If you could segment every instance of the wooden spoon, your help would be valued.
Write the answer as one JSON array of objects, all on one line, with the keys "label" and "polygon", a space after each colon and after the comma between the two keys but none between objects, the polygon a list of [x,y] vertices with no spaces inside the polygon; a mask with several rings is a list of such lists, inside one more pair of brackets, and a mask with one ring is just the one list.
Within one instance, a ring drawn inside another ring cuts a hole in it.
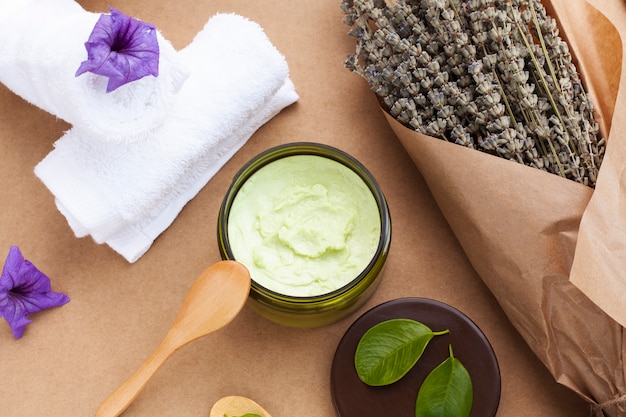
[{"label": "wooden spoon", "polygon": [[231,417],[239,417],[248,414],[257,414],[263,417],[272,417],[269,413],[258,404],[252,400],[248,398],[240,396],[230,396],[219,399],[212,407],[209,417],[224,417],[224,415]]},{"label": "wooden spoon", "polygon": [[246,268],[241,264],[234,261],[220,261],[207,268],[196,280],[189,291],[170,329],[161,343],[156,350],[139,369],[101,404],[96,413],[96,417],[115,417],[120,415],[136,397],[151,377],[159,368],[175,351],[194,340],[221,328],[233,320],[243,307],[248,297],[250,286],[250,277]]}]

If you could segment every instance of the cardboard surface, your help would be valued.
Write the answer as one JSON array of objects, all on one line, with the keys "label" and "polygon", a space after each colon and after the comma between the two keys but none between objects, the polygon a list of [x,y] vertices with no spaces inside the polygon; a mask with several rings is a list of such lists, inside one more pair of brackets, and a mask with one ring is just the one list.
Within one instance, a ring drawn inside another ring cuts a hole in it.
[{"label": "cardboard surface", "polygon": [[1,186],[0,251],[7,254],[10,245],[19,245],[26,257],[51,277],[53,289],[67,293],[73,300],[65,306],[33,315],[22,339],[14,340],[7,324],[0,321],[0,376],[5,382],[0,393],[3,416],[73,417],[93,415],[98,405],[152,353],[167,331],[193,279],[210,264],[219,260],[216,238],[217,209],[235,172],[254,155],[277,144],[305,140],[335,145],[356,157],[375,175],[387,198],[393,221],[392,247],[379,289],[362,309],[340,322],[320,329],[295,329],[278,326],[256,315],[247,307],[227,328],[180,349],[159,371],[123,416],[207,416],[212,405],[224,395],[243,395],[252,398],[275,416],[335,416],[329,386],[332,357],[343,334],[357,317],[371,307],[391,299],[413,296],[432,298],[450,304],[467,314],[484,332],[494,347],[502,373],[502,397],[498,416],[515,417],[538,415],[571,417],[588,416],[588,406],[573,393],[557,384],[510,324],[497,303],[472,268],[416,168],[387,123],[366,83],[342,67],[344,56],[354,48],[346,33],[338,1],[191,1],[163,2],[82,0],[81,4],[88,10],[105,13],[110,5],[126,13],[155,24],[177,49],[185,46],[215,12],[236,12],[259,23],[287,59],[300,100],[264,126],[205,187],[139,261],[131,265],[107,246],[75,238],[44,185],[34,175],[32,170],[69,126],[25,102],[0,85],[0,161]]}]

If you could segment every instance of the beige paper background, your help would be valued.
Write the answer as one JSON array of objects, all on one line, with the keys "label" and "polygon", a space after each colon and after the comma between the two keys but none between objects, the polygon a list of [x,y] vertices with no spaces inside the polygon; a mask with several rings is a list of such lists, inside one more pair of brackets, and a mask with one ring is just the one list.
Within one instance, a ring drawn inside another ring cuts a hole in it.
[{"label": "beige paper background", "polygon": [[8,252],[9,245],[18,244],[26,256],[51,277],[54,290],[67,292],[73,300],[65,306],[37,314],[21,340],[14,340],[7,325],[0,320],[0,377],[4,381],[0,395],[3,417],[79,417],[93,415],[100,402],[146,359],[163,337],[192,281],[207,265],[220,259],[216,242],[216,220],[220,202],[235,172],[254,155],[272,146],[292,141],[309,140],[335,145],[358,158],[375,176],[387,196],[394,228],[392,246],[380,288],[362,309],[339,323],[319,329],[289,329],[266,321],[246,307],[231,325],[180,350],[160,370],[123,416],[207,417],[213,403],[225,395],[248,395],[277,417],[334,417],[328,378],[334,350],[350,324],[369,308],[393,298],[418,296],[441,300],[461,310],[480,326],[494,347],[502,373],[502,397],[497,417],[588,417],[588,407],[578,396],[558,384],[520,336],[475,271],[437,205],[424,180],[385,119],[366,84],[340,65],[353,46],[336,0],[305,1],[235,0],[156,2],[145,0],[80,0],[89,11],[106,12],[110,6],[155,24],[178,49],[186,45],[214,12],[237,12],[259,23],[288,60],[301,100],[264,126],[184,209],[177,219],[140,261],[130,265],[106,246],[74,237],[61,214],[56,209],[51,195],[34,175],[32,170],[69,126],[28,104],[0,85],[0,252]]}]

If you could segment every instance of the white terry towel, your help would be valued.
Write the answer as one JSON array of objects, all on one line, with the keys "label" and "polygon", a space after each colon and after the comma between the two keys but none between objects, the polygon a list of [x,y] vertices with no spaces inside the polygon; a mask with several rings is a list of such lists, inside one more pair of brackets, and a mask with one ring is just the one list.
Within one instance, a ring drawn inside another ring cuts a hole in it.
[{"label": "white terry towel", "polygon": [[287,106],[298,100],[298,96],[290,79],[288,66],[282,54],[275,48],[259,25],[235,14],[219,14],[212,17],[203,29],[189,45],[179,52],[179,57],[190,70],[190,76],[175,99],[171,113],[160,128],[146,141],[119,143],[93,141],[85,132],[74,127],[55,144],[55,149],[36,167],[35,172],[55,196],[59,210],[64,214],[77,236],[91,235],[98,243],[106,243],[133,263],[146,252],[155,240],[173,221],[183,207],[248,139],[262,125]]},{"label": "white terry towel", "polygon": [[153,130],[160,124],[171,107],[174,95],[179,91],[188,74],[174,47],[157,31],[160,54],[158,77],[148,76],[134,82],[124,85],[109,93],[105,93],[108,81],[107,77],[89,73],[76,77],[75,73],[87,56],[85,45],[100,15],[86,11],[73,0],[1,0],[0,5],[0,81],[22,98],[71,124],[89,132],[93,139],[123,141],[141,138],[143,133]]}]

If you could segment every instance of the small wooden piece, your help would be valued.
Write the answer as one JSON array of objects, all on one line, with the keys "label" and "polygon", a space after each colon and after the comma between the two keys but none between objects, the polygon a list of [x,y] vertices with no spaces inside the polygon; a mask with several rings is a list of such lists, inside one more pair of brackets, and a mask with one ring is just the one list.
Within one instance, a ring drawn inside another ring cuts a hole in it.
[{"label": "small wooden piece", "polygon": [[223,417],[225,415],[229,417],[239,417],[248,414],[257,414],[263,417],[272,417],[267,411],[254,401],[248,398],[240,396],[228,396],[222,398],[215,403],[210,412],[209,417]]}]

